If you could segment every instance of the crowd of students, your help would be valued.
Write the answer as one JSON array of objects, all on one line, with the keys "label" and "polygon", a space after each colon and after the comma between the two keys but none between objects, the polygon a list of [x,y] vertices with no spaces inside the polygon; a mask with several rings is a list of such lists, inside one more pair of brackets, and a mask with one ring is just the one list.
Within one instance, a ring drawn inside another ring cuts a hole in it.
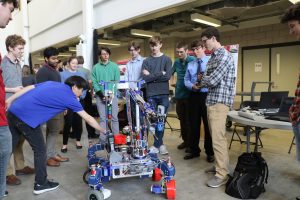
[{"label": "crowd of students", "polygon": [[[100,82],[108,82],[115,83],[120,80],[120,71],[118,65],[110,60],[111,50],[103,46],[99,50],[99,62],[93,66],[91,71],[82,67],[84,62],[83,57],[70,57],[67,62],[67,67],[61,66],[58,56],[59,52],[55,47],[49,47],[44,50],[45,64],[32,76],[28,65],[21,69],[20,60],[24,52],[25,41],[21,36],[11,35],[6,38],[5,44],[8,53],[0,61],[1,65],[0,88],[0,199],[8,194],[6,190],[6,184],[13,185],[21,184],[21,180],[16,176],[27,174],[35,174],[34,193],[39,194],[59,188],[59,183],[47,179],[47,166],[58,167],[61,162],[66,162],[70,159],[62,156],[56,152],[56,138],[61,130],[63,134],[63,145],[61,149],[61,153],[67,153],[69,136],[76,138],[76,148],[81,149],[82,119],[86,120],[88,137],[92,138],[96,136],[95,129],[105,136],[105,102],[108,101],[106,92]],[[176,110],[180,122],[182,142],[177,148],[186,150],[185,160],[192,159],[199,157],[201,151],[199,147],[201,119],[203,121],[205,133],[205,140],[204,145],[207,161],[215,164],[205,171],[216,175],[207,182],[207,186],[214,188],[219,187],[227,182],[229,171],[229,159],[225,126],[227,114],[232,106],[235,94],[236,70],[232,56],[220,43],[220,33],[216,28],[210,27],[202,32],[198,40],[193,41],[190,45],[195,56],[188,55],[188,44],[181,42],[177,43],[176,48],[177,60],[172,64],[170,57],[161,52],[163,41],[159,36],[153,36],[149,41],[149,46],[151,53],[146,59],[140,55],[141,48],[137,42],[129,42],[128,49],[132,57],[126,65],[125,80],[129,82],[131,88],[136,87],[133,83],[142,79],[145,80],[145,97],[156,109],[159,105],[163,106],[166,114],[169,106],[169,81],[175,88]],[[288,23],[290,32],[300,38],[300,3],[291,7],[282,18],[283,23]],[[300,84],[298,83],[296,93],[295,103],[290,110],[290,114],[294,129],[297,147],[297,157],[299,161],[299,132],[300,109],[299,90]],[[5,28],[11,18],[11,14],[18,5],[18,0],[0,0],[0,27]],[[108,90],[112,91],[112,124],[111,129],[114,134],[119,133],[117,88],[112,84],[108,84]],[[149,149],[150,153],[169,154],[163,139],[165,132],[156,132],[153,145]],[[34,168],[24,164],[23,144],[26,139],[32,148],[34,157]],[[91,115],[92,99],[95,95],[97,108],[100,118],[100,125]],[[44,140],[41,127],[46,122],[46,143]],[[212,52],[210,57],[205,56],[205,49]]]}]

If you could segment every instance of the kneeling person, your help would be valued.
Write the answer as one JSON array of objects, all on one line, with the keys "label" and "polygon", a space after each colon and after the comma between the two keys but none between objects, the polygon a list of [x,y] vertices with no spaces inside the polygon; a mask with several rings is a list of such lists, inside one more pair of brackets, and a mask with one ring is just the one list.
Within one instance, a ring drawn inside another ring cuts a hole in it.
[{"label": "kneeling person", "polygon": [[75,112],[93,127],[103,133],[105,133],[105,131],[97,122],[93,117],[89,115],[83,110],[82,106],[78,100],[82,93],[83,89],[87,89],[87,82],[82,77],[76,76],[72,76],[65,81],[65,84],[57,82],[49,81],[34,85],[28,86],[22,90],[16,93],[8,99],[6,101],[8,112],[8,119],[10,128],[12,135],[13,149],[15,148],[21,135],[23,135],[33,149],[34,155],[34,163],[36,171],[34,190],[34,194],[39,194],[56,189],[60,185],[58,183],[47,180],[46,159],[46,147],[42,132],[40,125],[44,123],[51,118],[67,109],[70,109]]}]

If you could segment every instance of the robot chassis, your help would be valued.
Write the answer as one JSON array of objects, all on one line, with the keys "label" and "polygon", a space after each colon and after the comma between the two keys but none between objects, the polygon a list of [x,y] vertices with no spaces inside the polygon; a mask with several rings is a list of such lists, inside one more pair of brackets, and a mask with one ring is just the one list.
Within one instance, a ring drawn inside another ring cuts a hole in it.
[{"label": "robot chassis", "polygon": [[[139,90],[126,89],[126,101],[129,126],[124,127],[121,134],[115,134],[107,132],[105,141],[99,139],[99,143],[89,143],[88,154],[88,170],[84,173],[83,178],[84,182],[88,184],[90,188],[87,197],[88,200],[101,200],[106,199],[111,195],[109,190],[103,188],[103,183],[110,181],[111,179],[115,179],[139,176],[140,178],[151,177],[153,181],[161,181],[160,185],[156,184],[151,186],[151,192],[155,194],[160,194],[165,193],[167,199],[175,199],[176,195],[176,181],[174,180],[175,168],[169,157],[166,159],[159,159],[156,154],[149,152],[147,139],[148,133],[152,133],[156,138],[155,131],[164,131],[164,119],[165,121],[164,107],[159,107],[156,112],[149,103],[145,102],[142,96],[142,92]],[[111,118],[112,103],[113,93],[107,89],[109,84],[114,84],[117,82],[101,82],[104,87],[104,94],[106,98],[106,130],[108,130],[108,123]],[[131,105],[135,105],[135,126],[132,124]],[[98,151],[106,150],[110,155],[107,157],[97,155]],[[138,82],[137,85],[139,86],[144,82]],[[141,126],[141,117],[144,124]]]}]

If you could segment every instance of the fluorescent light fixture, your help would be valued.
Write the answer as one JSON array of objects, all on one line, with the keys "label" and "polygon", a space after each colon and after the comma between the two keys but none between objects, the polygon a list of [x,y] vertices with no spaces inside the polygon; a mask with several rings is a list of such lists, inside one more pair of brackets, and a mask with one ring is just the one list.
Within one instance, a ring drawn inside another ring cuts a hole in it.
[{"label": "fluorescent light fixture", "polygon": [[37,58],[38,61],[45,61],[45,59],[41,57]]},{"label": "fluorescent light fixture", "polygon": [[138,29],[131,29],[131,35],[140,36],[146,37],[150,37],[151,38],[153,36],[160,36],[160,33],[150,31],[146,31]]},{"label": "fluorescent light fixture", "polygon": [[290,2],[294,4],[300,1],[300,0],[289,0]]},{"label": "fluorescent light fixture", "polygon": [[99,39],[98,42],[98,44],[107,45],[116,46],[120,46],[121,44],[121,42],[120,41],[108,40]]},{"label": "fluorescent light fixture", "polygon": [[69,47],[69,49],[68,47],[69,51],[74,52],[76,52],[76,47]]},{"label": "fluorescent light fixture", "polygon": [[59,53],[58,57],[71,57],[72,55],[73,54],[67,53]]},{"label": "fluorescent light fixture", "polygon": [[207,16],[196,13],[192,13],[194,14],[191,14],[191,20],[199,23],[205,24],[207,25],[216,27],[221,26],[221,21]]}]

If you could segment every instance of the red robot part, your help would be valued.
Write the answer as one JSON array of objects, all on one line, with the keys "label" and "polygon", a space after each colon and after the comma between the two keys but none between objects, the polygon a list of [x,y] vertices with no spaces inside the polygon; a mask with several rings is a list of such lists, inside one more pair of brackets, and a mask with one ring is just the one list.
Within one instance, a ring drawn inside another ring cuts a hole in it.
[{"label": "red robot part", "polygon": [[126,143],[126,135],[120,134],[115,134],[114,137],[114,144],[117,145],[125,145]]},{"label": "red robot part", "polygon": [[166,193],[167,199],[175,199],[176,197],[176,182],[175,180],[171,180],[167,182],[166,185]]},{"label": "red robot part", "polygon": [[161,180],[162,176],[161,171],[159,168],[155,168],[153,171],[152,180],[156,182]]}]

